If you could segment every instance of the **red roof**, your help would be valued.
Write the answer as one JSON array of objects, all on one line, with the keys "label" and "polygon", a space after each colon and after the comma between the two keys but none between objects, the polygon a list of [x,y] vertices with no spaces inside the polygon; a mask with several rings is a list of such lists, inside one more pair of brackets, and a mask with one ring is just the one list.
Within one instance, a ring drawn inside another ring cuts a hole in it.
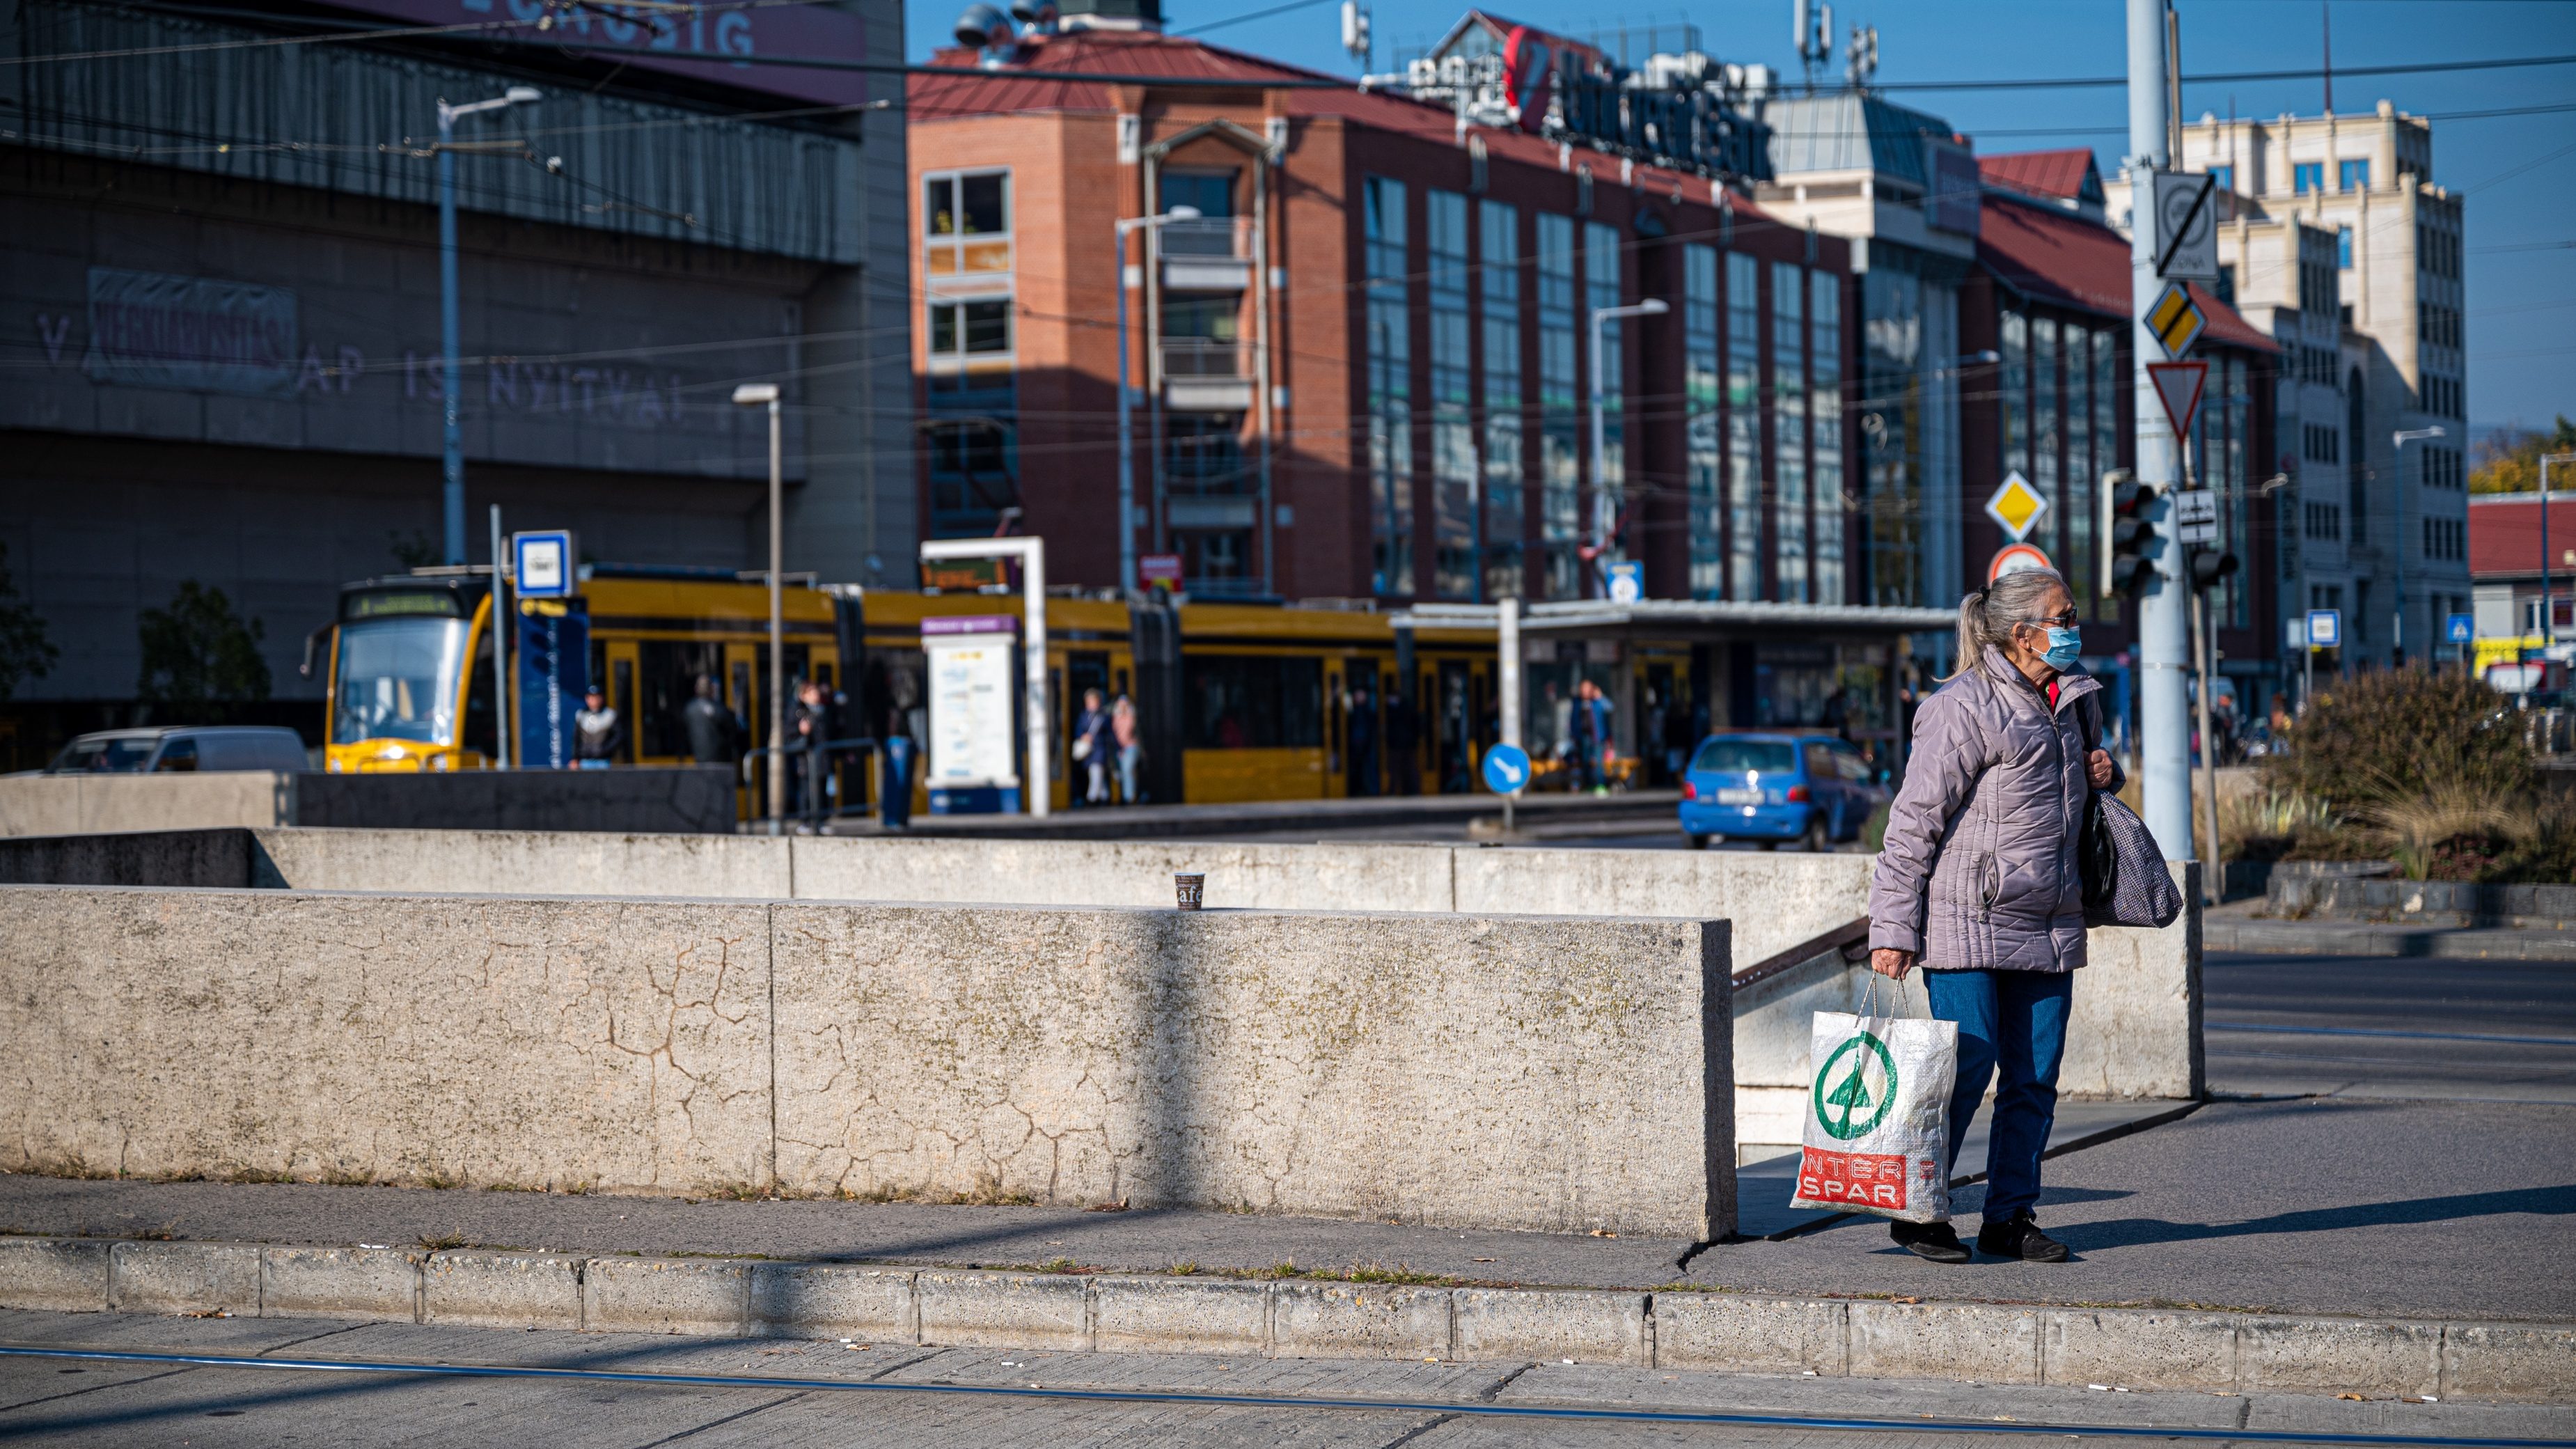
[{"label": "red roof", "polygon": [[1981,176],[1987,183],[2034,196],[2074,201],[2082,197],[2086,178],[2094,164],[2093,152],[2087,147],[2000,155],[1981,155],[1978,159]]},{"label": "red roof", "polygon": [[[2014,290],[2040,300],[2121,319],[2130,315],[2131,242],[2107,226],[2045,204],[2021,201],[2009,196],[1990,196],[1983,210],[1978,247],[1979,263]],[[2204,339],[2211,344],[2276,353],[2279,345],[2200,285],[2186,284],[2208,321]]]},{"label": "red roof", "polygon": [[[1298,87],[1276,92],[1287,114],[1306,119],[1333,118],[1448,145],[1455,137],[1456,117],[1450,109],[1383,92],[1362,92],[1346,77],[1337,77],[1211,45],[1201,40],[1155,33],[1084,30],[1031,40],[1012,65],[971,75],[912,75],[908,87],[909,118],[915,123],[946,118],[1032,111],[1114,111],[1109,88],[1120,83],[1152,83],[1154,79],[1241,81],[1247,88],[1286,81]],[[1554,170],[1559,166],[1557,143],[1517,130],[1476,126],[1490,156]],[[1710,203],[1710,182],[1642,164],[1633,167],[1636,188],[1654,194],[1681,189],[1691,200]],[[973,68],[977,53],[960,48],[935,52],[932,65]],[[1577,155],[1615,178],[1618,160],[1577,147]],[[1761,210],[1737,194],[1723,203],[1742,215],[1759,218]]]},{"label": "red roof", "polygon": [[2116,317],[2129,316],[2131,243],[2110,228],[2049,206],[1990,196],[1983,210],[1978,243],[1978,261],[2007,285],[2032,297]]},{"label": "red roof", "polygon": [[[2468,509],[2468,566],[2472,578],[2538,578],[2542,566],[2540,498],[2536,493],[2491,497],[2471,496]],[[2568,557],[2576,548],[2576,496],[2562,495],[2553,487],[2548,505],[2550,571],[2555,578],[2576,575],[2576,565]]]}]

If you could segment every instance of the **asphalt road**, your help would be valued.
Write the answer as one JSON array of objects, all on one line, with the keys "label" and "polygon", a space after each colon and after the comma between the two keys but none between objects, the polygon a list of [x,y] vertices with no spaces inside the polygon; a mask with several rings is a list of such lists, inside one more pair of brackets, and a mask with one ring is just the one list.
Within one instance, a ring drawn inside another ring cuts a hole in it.
[{"label": "asphalt road", "polygon": [[[0,1357],[0,1442],[74,1446],[544,1444],[551,1449],[647,1449],[663,1445],[1204,1445],[1495,1446],[1652,1444],[1860,1449],[1864,1446],[2024,1446],[2081,1436],[2085,1428],[2401,1433],[2546,1439],[2576,1438],[2576,1408],[2378,1401],[1726,1375],[1559,1363],[1419,1363],[1024,1352],[270,1320],[199,1320],[0,1312],[0,1343],[257,1357],[742,1376],[906,1387],[895,1389],[684,1385],[652,1382],[443,1376]],[[1516,1419],[1462,1413],[1488,1405],[2015,1424],[2018,1434]],[[1400,1401],[1383,1407],[1262,1406],[954,1394],[934,1386],[1018,1387]],[[2150,1435],[2127,1443],[2226,1442]]]},{"label": "asphalt road", "polygon": [[2314,1095],[2391,1100],[2445,1099],[2499,1103],[2576,1103],[2576,963],[2363,957],[2269,956],[2212,953],[2204,962],[2205,1036],[2209,1083],[2214,1092],[2267,1096]]}]

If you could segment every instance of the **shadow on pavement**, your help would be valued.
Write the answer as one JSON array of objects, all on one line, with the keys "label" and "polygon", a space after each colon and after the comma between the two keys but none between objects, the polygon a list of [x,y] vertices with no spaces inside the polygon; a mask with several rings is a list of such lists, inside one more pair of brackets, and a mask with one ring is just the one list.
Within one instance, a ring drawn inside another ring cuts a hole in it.
[{"label": "shadow on pavement", "polygon": [[2078,1251],[2098,1251],[2110,1248],[2258,1235],[2325,1231],[2368,1226],[2418,1225],[2518,1213],[2576,1217],[2576,1183],[2554,1187],[2465,1194],[2283,1213],[2232,1224],[2194,1224],[2147,1218],[2117,1219],[2069,1225],[2054,1234]]}]

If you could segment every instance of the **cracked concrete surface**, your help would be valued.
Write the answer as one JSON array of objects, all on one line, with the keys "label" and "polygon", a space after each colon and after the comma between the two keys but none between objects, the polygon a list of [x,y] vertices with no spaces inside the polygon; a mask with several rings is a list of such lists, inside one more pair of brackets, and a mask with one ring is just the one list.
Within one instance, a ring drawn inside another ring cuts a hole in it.
[{"label": "cracked concrete surface", "polygon": [[0,887],[0,1025],[16,1050],[0,1078],[0,1165],[59,1173],[592,1189],[685,1195],[756,1192],[1083,1206],[1111,1202],[1472,1226],[1714,1237],[1733,1224],[1728,927],[1697,921],[436,896],[76,887]]}]

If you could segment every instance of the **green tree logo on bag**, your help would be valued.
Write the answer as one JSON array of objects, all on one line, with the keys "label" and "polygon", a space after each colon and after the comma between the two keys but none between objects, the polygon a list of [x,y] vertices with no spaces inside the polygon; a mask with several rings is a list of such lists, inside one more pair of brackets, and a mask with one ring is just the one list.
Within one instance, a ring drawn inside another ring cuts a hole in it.
[{"label": "green tree logo on bag", "polygon": [[[1817,1121],[1834,1139],[1848,1141],[1874,1130],[1886,1116],[1896,1097],[1897,1073],[1890,1051],[1878,1037],[1864,1031],[1856,1033],[1835,1050],[1817,1073],[1812,1094]],[[1872,1064],[1877,1068],[1877,1081],[1874,1091],[1870,1081]],[[1869,1050],[1864,1054],[1856,1051],[1865,1045]]]}]

